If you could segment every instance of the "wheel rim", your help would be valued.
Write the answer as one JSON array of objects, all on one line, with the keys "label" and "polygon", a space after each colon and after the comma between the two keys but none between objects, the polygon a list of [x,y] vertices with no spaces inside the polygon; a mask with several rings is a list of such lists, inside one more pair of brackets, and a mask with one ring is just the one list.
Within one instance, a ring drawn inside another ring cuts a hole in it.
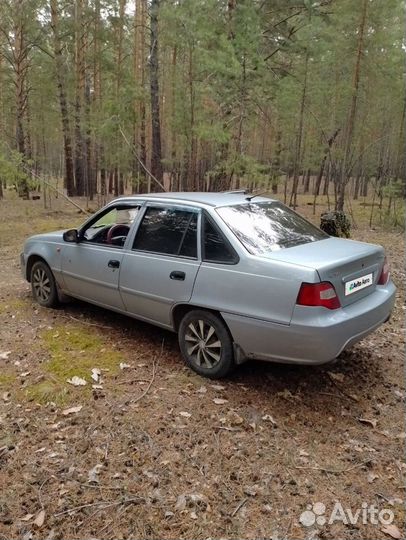
[{"label": "wheel rim", "polygon": [[198,320],[190,322],[186,330],[185,337],[187,353],[191,359],[197,366],[209,369],[213,368],[220,362],[222,349],[222,345],[214,326],[199,318]]},{"label": "wheel rim", "polygon": [[45,303],[49,299],[51,292],[51,285],[50,280],[47,275],[47,274],[43,268],[37,268],[34,273],[32,279],[32,284],[37,298]]}]

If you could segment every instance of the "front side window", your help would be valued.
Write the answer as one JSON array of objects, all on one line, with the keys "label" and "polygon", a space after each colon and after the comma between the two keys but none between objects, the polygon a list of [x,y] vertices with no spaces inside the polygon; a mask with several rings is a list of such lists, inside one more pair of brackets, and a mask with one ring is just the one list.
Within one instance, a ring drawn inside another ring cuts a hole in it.
[{"label": "front side window", "polygon": [[191,258],[197,258],[197,222],[198,212],[174,208],[148,207],[139,228],[134,242],[133,249],[138,250],[171,255],[181,256]]},{"label": "front side window", "polygon": [[328,238],[326,234],[298,214],[281,203],[274,201],[267,202],[249,203],[222,207],[215,209],[220,216],[249,252],[256,255],[291,247]]},{"label": "front side window", "polygon": [[123,247],[131,226],[139,211],[140,206],[118,206],[107,211],[100,217],[96,221],[92,222],[81,232],[82,240],[86,242],[110,245],[116,247]]}]

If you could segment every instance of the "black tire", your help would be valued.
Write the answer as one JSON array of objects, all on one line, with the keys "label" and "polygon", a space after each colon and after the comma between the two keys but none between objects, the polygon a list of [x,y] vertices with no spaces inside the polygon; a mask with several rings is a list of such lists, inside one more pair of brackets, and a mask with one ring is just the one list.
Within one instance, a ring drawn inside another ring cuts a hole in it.
[{"label": "black tire", "polygon": [[41,306],[50,308],[58,305],[58,296],[56,283],[51,270],[45,262],[41,261],[37,261],[32,267],[30,276],[32,293],[34,298]]},{"label": "black tire", "polygon": [[183,318],[180,324],[178,334],[179,344],[184,360],[189,367],[199,374],[206,377],[215,379],[224,377],[230,373],[235,367],[233,345],[231,337],[226,326],[220,317],[208,311],[202,310],[194,310],[187,313]]}]

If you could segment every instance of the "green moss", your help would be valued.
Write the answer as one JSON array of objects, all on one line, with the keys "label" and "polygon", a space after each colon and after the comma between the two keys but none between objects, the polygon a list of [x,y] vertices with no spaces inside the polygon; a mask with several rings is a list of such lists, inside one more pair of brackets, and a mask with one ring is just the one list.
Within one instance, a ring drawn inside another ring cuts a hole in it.
[{"label": "green moss", "polygon": [[95,367],[108,370],[111,373],[116,373],[119,368],[119,364],[122,359],[122,355],[110,346],[106,346],[105,342],[99,334],[95,330],[91,331],[78,327],[65,327],[61,326],[50,330],[45,331],[41,336],[51,354],[51,360],[44,366],[46,370],[58,378],[63,380],[75,375],[90,380],[90,370]]},{"label": "green moss", "polygon": [[[101,368],[103,380],[119,371],[119,364],[123,359],[122,355],[112,347],[106,343],[96,330],[90,331],[81,327],[69,325],[70,326],[59,326],[41,333],[42,342],[50,354],[50,359],[42,365],[44,372],[45,380],[27,387],[26,392],[27,397],[41,403],[52,401],[58,404],[64,404],[78,397],[80,392],[81,399],[91,396],[91,368]],[[88,384],[86,386],[76,387],[69,385],[66,380],[76,375],[86,380]]]},{"label": "green moss", "polygon": [[27,308],[28,304],[27,301],[25,301],[21,299],[14,299],[10,301],[0,302],[0,315],[4,313],[12,311],[16,312],[21,311],[26,308]]},{"label": "green moss", "polygon": [[2,372],[4,373],[0,373],[0,388],[4,389],[8,389],[16,380],[16,376],[14,374],[6,373]]},{"label": "green moss", "polygon": [[70,401],[69,389],[61,384],[48,380],[47,380],[28,386],[25,390],[25,395],[28,400],[44,404],[49,402],[53,402],[59,406],[64,405]]}]

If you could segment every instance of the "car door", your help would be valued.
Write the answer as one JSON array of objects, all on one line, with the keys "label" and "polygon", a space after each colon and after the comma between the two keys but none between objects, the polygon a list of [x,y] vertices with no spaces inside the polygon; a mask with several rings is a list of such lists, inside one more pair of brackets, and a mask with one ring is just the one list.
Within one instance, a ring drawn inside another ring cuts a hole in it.
[{"label": "car door", "polygon": [[197,208],[151,203],[147,203],[143,216],[130,249],[125,251],[122,263],[119,288],[127,310],[138,317],[166,326],[171,326],[171,308],[176,303],[190,301],[195,280],[200,264],[200,247],[197,240],[200,223],[200,212]]},{"label": "car door", "polygon": [[129,205],[117,204],[106,209],[98,214],[79,231],[79,243],[64,243],[62,250],[62,273],[65,289],[68,294],[103,306],[121,310],[125,310],[118,288],[121,265],[123,258],[123,250],[126,239],[139,210],[141,205]]}]

